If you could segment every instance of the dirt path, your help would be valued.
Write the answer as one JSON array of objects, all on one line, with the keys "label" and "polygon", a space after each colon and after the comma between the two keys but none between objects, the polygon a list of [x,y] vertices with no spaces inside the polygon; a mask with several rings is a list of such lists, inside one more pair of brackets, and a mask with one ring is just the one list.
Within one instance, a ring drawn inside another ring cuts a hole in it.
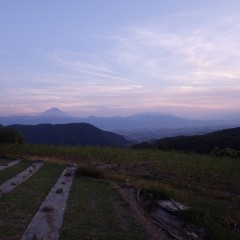
[{"label": "dirt path", "polygon": [[135,188],[123,188],[118,185],[119,184],[113,183],[112,182],[113,185],[119,192],[125,200],[125,201],[129,203],[136,217],[139,222],[145,229],[151,240],[171,240],[172,238],[165,232],[159,228],[152,222],[151,218],[147,214],[139,205],[136,200]]},{"label": "dirt path", "polygon": [[37,213],[36,213],[22,237],[21,240],[38,239],[46,239],[57,240],[59,235],[63,219],[64,212],[66,207],[68,198],[74,175],[75,167],[67,167],[62,173],[57,182],[51,190],[45,200],[40,207]]},{"label": "dirt path", "polygon": [[12,178],[0,185],[0,197],[4,194],[10,192],[29,178],[39,170],[43,164],[43,162],[36,162],[25,170],[14,177]]},{"label": "dirt path", "polygon": [[13,161],[12,161],[8,163],[0,164],[0,171],[6,169],[15,165],[19,163],[20,162],[22,161],[20,160],[15,160]]}]

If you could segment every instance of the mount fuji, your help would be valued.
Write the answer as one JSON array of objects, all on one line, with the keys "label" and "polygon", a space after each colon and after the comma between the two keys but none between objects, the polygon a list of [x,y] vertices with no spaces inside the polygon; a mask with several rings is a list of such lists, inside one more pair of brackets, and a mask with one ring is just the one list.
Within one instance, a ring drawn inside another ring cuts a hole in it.
[{"label": "mount fuji", "polygon": [[40,117],[59,117],[69,118],[73,117],[71,116],[70,115],[55,107],[51,108],[37,115]]}]

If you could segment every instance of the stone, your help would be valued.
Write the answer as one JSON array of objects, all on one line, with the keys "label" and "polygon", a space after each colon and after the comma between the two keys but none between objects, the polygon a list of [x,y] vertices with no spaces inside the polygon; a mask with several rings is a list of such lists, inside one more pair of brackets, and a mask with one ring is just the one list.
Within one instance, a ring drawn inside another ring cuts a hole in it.
[{"label": "stone", "polygon": [[43,207],[42,211],[45,212],[49,212],[54,211],[54,207],[50,206],[47,206]]},{"label": "stone", "polygon": [[68,177],[71,176],[71,173],[66,173],[64,176]]},{"label": "stone", "polygon": [[62,188],[58,188],[56,191],[57,194],[61,194],[63,191],[63,189]]}]

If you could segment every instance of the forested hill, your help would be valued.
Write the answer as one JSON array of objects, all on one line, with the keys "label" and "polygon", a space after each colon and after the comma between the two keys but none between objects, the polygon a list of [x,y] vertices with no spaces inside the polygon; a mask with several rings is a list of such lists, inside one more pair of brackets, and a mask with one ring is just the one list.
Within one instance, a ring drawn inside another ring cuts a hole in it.
[{"label": "forested hill", "polygon": [[127,144],[127,140],[123,136],[110,132],[104,131],[98,128],[97,128],[90,124],[84,123],[73,123],[69,124],[58,124],[54,125],[50,124],[28,125],[12,125],[7,127],[19,130],[23,137],[24,143],[35,144],[43,144],[66,145],[85,145],[97,146],[95,145],[104,146],[116,146],[123,145]]},{"label": "forested hill", "polygon": [[181,136],[164,138],[151,142],[147,142],[136,145],[135,147],[140,148],[155,148],[173,150],[188,152],[207,153],[207,154],[217,150],[215,149],[222,150],[228,148],[238,151],[240,151],[240,127],[237,128],[227,129],[214,132],[202,135],[190,136]]}]

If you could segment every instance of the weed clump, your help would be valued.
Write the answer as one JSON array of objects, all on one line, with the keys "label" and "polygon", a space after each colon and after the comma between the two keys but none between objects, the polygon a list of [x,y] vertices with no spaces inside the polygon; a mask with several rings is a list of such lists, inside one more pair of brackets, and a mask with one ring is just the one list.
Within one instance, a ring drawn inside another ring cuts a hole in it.
[{"label": "weed clump", "polygon": [[103,179],[104,175],[104,172],[100,169],[97,168],[93,166],[89,166],[84,165],[80,166],[76,169],[75,175],[78,176],[85,176],[98,179]]},{"label": "weed clump", "polygon": [[170,198],[170,194],[171,193],[167,192],[167,190],[162,189],[150,186],[149,186],[147,190],[148,190],[148,192],[154,195],[156,199],[168,199]]}]

